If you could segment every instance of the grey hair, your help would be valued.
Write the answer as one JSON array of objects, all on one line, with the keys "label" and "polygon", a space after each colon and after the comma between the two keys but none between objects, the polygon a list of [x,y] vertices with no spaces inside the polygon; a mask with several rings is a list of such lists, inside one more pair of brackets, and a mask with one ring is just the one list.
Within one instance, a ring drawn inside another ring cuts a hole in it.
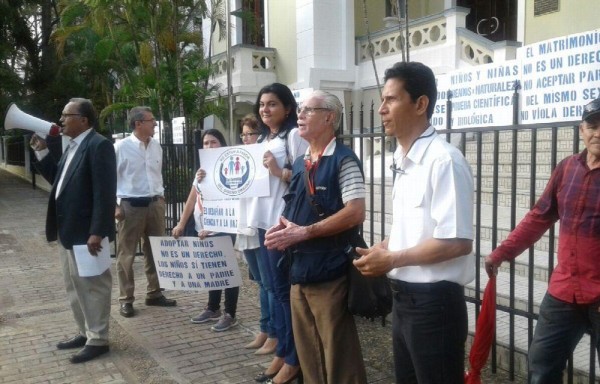
[{"label": "grey hair", "polygon": [[338,97],[328,92],[317,90],[313,92],[312,96],[320,99],[322,103],[321,107],[326,108],[330,110],[334,113],[333,126],[334,130],[336,131],[340,128],[342,116],[343,106]]},{"label": "grey hair", "polygon": [[138,121],[144,120],[144,113],[148,112],[152,113],[152,111],[150,107],[144,106],[136,106],[138,107],[133,107],[129,112],[129,126],[132,131],[135,129],[135,122]]}]

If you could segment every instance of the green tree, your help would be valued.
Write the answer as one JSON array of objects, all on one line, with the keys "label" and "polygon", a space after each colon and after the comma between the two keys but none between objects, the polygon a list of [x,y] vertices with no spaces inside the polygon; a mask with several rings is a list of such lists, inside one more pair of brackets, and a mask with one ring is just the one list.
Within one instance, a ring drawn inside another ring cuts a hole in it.
[{"label": "green tree", "polygon": [[56,24],[56,11],[53,1],[37,1],[9,0],[0,2],[0,85],[0,107],[3,111],[9,103],[14,102],[24,109],[36,115],[53,121],[62,107],[60,97],[56,93],[57,88],[54,74],[56,70],[56,60],[55,51],[50,38],[52,30]]},{"label": "green tree", "polygon": [[215,94],[219,89],[210,84],[211,63],[202,56],[202,38],[199,27],[202,19],[209,14],[205,2],[192,0],[164,1],[133,0],[118,2],[103,0],[61,0],[59,4],[61,23],[54,35],[59,54],[66,67],[70,64],[84,68],[92,89],[97,96],[103,98],[101,117],[102,122],[134,104],[145,104],[151,106],[165,123],[166,141],[172,141],[170,122],[173,115],[187,116],[186,128],[196,126],[204,117],[214,113],[221,117],[225,115],[224,105],[220,102],[206,103],[206,96]]}]

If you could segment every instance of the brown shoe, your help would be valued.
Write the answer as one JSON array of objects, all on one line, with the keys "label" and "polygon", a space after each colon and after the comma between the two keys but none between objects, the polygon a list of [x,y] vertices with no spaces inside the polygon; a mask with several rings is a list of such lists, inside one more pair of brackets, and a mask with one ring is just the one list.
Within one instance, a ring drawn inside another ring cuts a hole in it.
[{"label": "brown shoe", "polygon": [[255,352],[256,355],[265,355],[270,354],[275,352],[277,345],[278,342],[276,338],[268,338],[263,345],[263,346],[256,351]]},{"label": "brown shoe", "polygon": [[267,333],[263,332],[259,332],[261,333],[257,334],[254,340],[246,345],[245,348],[248,349],[257,349],[263,346],[266,341],[268,337]]}]

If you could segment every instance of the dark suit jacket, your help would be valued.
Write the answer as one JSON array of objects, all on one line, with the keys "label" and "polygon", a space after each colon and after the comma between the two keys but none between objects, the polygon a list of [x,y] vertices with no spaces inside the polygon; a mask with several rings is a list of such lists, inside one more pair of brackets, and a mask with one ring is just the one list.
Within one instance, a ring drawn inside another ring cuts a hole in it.
[{"label": "dark suit jacket", "polygon": [[90,235],[96,235],[114,240],[115,234],[115,221],[114,217],[116,202],[116,159],[113,144],[100,134],[93,131],[84,138],[70,164],[62,184],[62,191],[56,200],[56,189],[67,155],[63,155],[58,162],[54,156],[48,155],[34,165],[49,182],[53,184],[49,200],[46,224],[46,236],[48,241],[54,241],[60,238],[61,244],[67,249],[71,249],[73,245],[85,245]]}]

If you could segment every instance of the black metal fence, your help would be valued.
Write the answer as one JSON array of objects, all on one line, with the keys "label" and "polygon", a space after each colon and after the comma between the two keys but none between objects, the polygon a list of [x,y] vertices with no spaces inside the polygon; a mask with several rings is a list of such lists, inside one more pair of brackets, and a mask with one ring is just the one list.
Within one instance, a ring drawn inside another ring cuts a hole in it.
[{"label": "black metal fence", "polygon": [[[474,251],[476,255],[476,279],[467,292],[467,300],[478,316],[484,287],[487,280],[483,267],[483,259],[515,226],[522,216],[535,202],[543,190],[552,171],[561,159],[580,150],[581,145],[578,128],[571,123],[558,124],[516,125],[488,128],[437,130],[460,149],[472,166],[475,180]],[[555,228],[553,228],[534,247],[511,263],[505,263],[499,275],[507,280],[508,292],[498,289],[498,319],[505,322],[506,335],[497,335],[497,343],[492,350],[491,363],[494,373],[499,363],[508,368],[512,379],[517,371],[523,374],[526,352],[532,338],[541,298],[555,264],[556,246]],[[375,107],[373,102],[368,108],[360,107],[357,112],[352,108],[347,115],[346,125],[338,136],[339,140],[352,147],[362,160],[366,178],[367,195],[367,216],[363,228],[365,239],[373,244],[388,236],[391,226],[391,199],[392,177],[389,168],[396,141],[386,137],[380,128],[374,125]],[[177,223],[191,185],[197,165],[197,147],[191,144],[164,145],[164,173],[168,206],[167,228],[171,229]],[[595,383],[596,361],[595,340],[590,340],[586,353],[588,359],[568,359],[567,383],[584,382]]]},{"label": "black metal fence", "polygon": [[[580,152],[581,146],[578,127],[572,123],[556,124],[516,125],[499,127],[466,129],[437,130],[464,153],[472,167],[475,180],[474,251],[476,255],[476,278],[466,297],[478,317],[484,287],[487,280],[482,261],[516,225],[525,212],[537,201],[557,163],[569,155]],[[517,366],[523,375],[527,347],[531,344],[540,301],[555,264],[556,244],[555,228],[551,228],[537,244],[513,262],[504,264],[499,276],[507,280],[508,292],[498,289],[498,318],[506,323],[507,335],[498,338],[492,350],[491,363],[494,373],[500,359],[513,380]],[[380,127],[374,125],[374,103],[366,110],[362,105],[358,111],[349,110],[346,129],[338,137],[346,144],[352,147],[362,160],[366,178],[368,197],[367,205],[368,209],[363,231],[372,244],[381,240],[388,235],[391,228],[391,200],[392,174],[389,168],[396,142],[385,136]],[[586,353],[588,358],[569,359],[566,378],[567,383],[584,382],[595,383],[596,359],[595,340],[591,339]]]},{"label": "black metal fence", "polygon": [[178,223],[193,182],[198,165],[198,153],[194,144],[162,144],[163,150],[163,177],[165,185],[166,215],[166,228],[169,233]]},{"label": "black metal fence", "polygon": [[23,137],[5,137],[4,140],[6,147],[6,154],[3,148],[3,156],[5,156],[5,160],[8,165],[21,166],[25,166],[25,141]]}]

